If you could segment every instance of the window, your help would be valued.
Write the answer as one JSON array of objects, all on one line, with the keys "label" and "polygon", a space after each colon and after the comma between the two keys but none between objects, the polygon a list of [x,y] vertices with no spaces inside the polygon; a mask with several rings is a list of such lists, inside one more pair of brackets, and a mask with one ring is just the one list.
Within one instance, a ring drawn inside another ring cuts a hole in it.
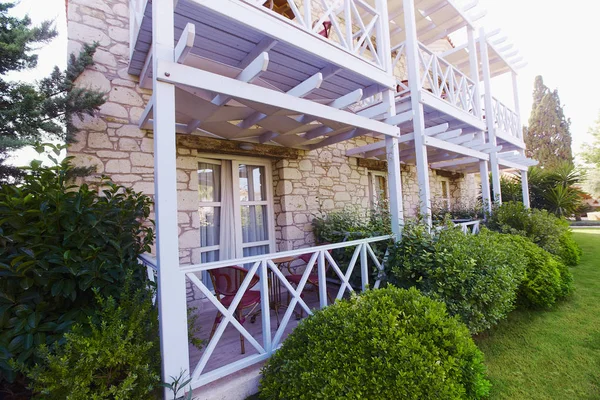
[{"label": "window", "polygon": [[444,179],[440,181],[441,188],[440,186],[441,192],[441,205],[445,207],[449,210],[451,206],[450,197],[450,183],[448,179]]},{"label": "window", "polygon": [[387,186],[387,174],[383,172],[377,171],[369,171],[369,191],[371,207],[374,208],[378,207],[381,203],[387,201],[388,197]]},{"label": "window", "polygon": [[270,253],[274,251],[274,221],[272,195],[271,167],[268,161],[249,159],[223,159],[201,158],[198,164],[198,180],[201,263]]}]

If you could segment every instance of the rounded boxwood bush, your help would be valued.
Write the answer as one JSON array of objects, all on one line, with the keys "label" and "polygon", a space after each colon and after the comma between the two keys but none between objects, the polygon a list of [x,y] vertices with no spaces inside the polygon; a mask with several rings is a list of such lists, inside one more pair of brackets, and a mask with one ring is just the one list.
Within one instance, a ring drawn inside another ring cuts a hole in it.
[{"label": "rounded boxwood bush", "polygon": [[395,286],[404,288],[415,287],[428,296],[444,302],[450,315],[458,315],[473,333],[478,333],[490,328],[506,317],[515,307],[518,288],[522,281],[525,265],[525,259],[510,242],[504,240],[503,235],[484,229],[477,235],[465,235],[459,228],[448,226],[436,233],[430,233],[426,226],[407,224],[403,231],[402,240],[397,242],[391,251],[389,259],[385,266],[387,281]]},{"label": "rounded boxwood bush", "polygon": [[572,275],[566,266],[556,257],[536,245],[528,239],[524,237],[516,235],[503,235],[508,242],[511,242],[526,259],[526,265],[524,277],[518,292],[518,303],[527,307],[543,307],[547,308],[552,306],[560,299],[571,293],[572,289]]},{"label": "rounded boxwood bush", "polygon": [[491,386],[484,376],[483,356],[474,343],[466,326],[455,317],[449,317],[444,304],[428,298],[415,289],[406,290],[392,287],[373,290],[347,300],[339,301],[301,322],[265,366],[260,387],[260,399],[474,399],[486,396]]}]

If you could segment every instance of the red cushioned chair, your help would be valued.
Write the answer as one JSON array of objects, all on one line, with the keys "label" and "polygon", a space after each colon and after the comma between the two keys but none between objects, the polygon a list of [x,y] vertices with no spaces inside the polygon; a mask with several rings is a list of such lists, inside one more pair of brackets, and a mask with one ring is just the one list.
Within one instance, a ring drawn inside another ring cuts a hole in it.
[{"label": "red cushioned chair", "polygon": [[[224,307],[229,308],[242,283],[246,277],[248,272],[246,269],[238,266],[229,266],[208,271],[218,300]],[[259,282],[259,278],[254,276],[235,311],[236,319],[243,325],[245,321],[245,317],[242,311],[249,308],[251,309],[245,316],[251,315],[260,302],[261,297],[259,291],[249,290]],[[215,318],[209,340],[213,336],[217,326],[220,322],[222,318],[222,314],[218,312]],[[241,354],[245,354],[245,344],[243,335],[240,333]]]}]

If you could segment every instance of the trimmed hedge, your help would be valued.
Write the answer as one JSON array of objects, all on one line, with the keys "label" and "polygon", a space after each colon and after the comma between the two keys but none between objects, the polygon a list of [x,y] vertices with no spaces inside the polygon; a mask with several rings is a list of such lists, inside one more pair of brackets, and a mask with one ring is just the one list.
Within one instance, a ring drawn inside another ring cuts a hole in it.
[{"label": "trimmed hedge", "polygon": [[418,225],[406,225],[403,233],[402,240],[393,247],[386,268],[387,281],[396,286],[405,288],[416,287],[426,295],[445,303],[450,315],[458,315],[469,328],[472,333],[477,333],[487,329],[496,324],[515,308],[516,293],[524,275],[526,259],[511,242],[504,240],[503,235],[484,229],[477,235],[464,235],[459,228],[449,226],[434,235],[429,233],[426,227]]},{"label": "trimmed hedge", "polygon": [[507,202],[495,208],[492,214],[490,215],[486,224],[489,229],[499,232],[520,235],[528,238],[542,248],[550,253],[559,257],[568,266],[575,266],[580,263],[581,250],[572,238],[568,222],[564,219],[559,218],[548,212],[546,210],[528,209],[524,207],[523,203],[517,202]]},{"label": "trimmed hedge", "polygon": [[565,297],[572,292],[572,275],[566,266],[557,258],[533,243],[528,239],[524,237],[516,235],[503,235],[506,241],[511,241],[526,258],[526,270],[518,292],[518,304],[528,307],[539,307],[548,308],[552,306],[559,300]]},{"label": "trimmed hedge", "polygon": [[474,343],[467,328],[455,317],[449,317],[443,304],[424,296],[415,289],[406,290],[390,287],[383,289],[373,290],[347,300],[339,301],[302,321],[264,367],[260,390],[260,399],[422,399],[478,399],[488,395],[490,385],[484,375],[483,356]]}]

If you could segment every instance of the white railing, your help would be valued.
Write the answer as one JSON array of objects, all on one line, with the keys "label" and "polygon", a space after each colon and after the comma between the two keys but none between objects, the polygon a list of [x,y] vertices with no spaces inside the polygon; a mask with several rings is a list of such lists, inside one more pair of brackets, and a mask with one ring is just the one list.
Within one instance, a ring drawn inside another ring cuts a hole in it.
[{"label": "white railing", "polygon": [[384,57],[384,41],[381,37],[383,29],[382,20],[376,3],[381,2],[382,7],[386,6],[383,0],[287,0],[287,7],[285,15],[280,15],[282,8],[275,5],[274,1],[254,0],[242,0],[258,7],[269,9],[279,17],[291,21],[307,32],[327,38],[349,52],[371,62],[381,68],[385,68]]},{"label": "white railing", "polygon": [[459,223],[455,224],[460,227],[462,232],[466,234],[475,234],[479,233],[480,229],[480,221],[478,220],[474,220],[476,221],[471,221]]},{"label": "white railing", "polygon": [[[291,318],[297,307],[311,316],[312,311],[305,300],[303,292],[311,276],[318,275],[318,290],[319,308],[327,307],[329,295],[333,292],[326,290],[333,285],[326,276],[327,264],[339,282],[335,300],[340,299],[345,295],[356,290],[366,290],[369,286],[369,261],[380,272],[371,287],[379,287],[383,269],[383,261],[378,258],[372,248],[373,243],[389,241],[393,237],[388,235],[284,252],[249,257],[238,259],[181,267],[187,278],[206,297],[207,305],[222,315],[222,319],[202,353],[196,365],[190,365],[192,387],[198,387],[267,359],[280,347]],[[245,265],[250,267],[229,307],[225,307],[199,277],[199,273],[233,265]],[[233,326],[255,350],[255,353],[205,372],[208,362],[216,353],[217,346],[227,326]],[[236,318],[236,310],[244,294],[250,289],[251,281],[256,281],[260,295],[261,328],[258,334],[252,335]],[[306,254],[311,254],[297,286],[290,283],[283,272],[274,261],[283,257],[296,257]],[[284,294],[289,296],[289,304],[285,305],[286,310],[276,329],[272,329],[270,312],[272,287],[274,281]],[[354,248],[351,258],[347,266],[339,264],[331,254],[332,250]],[[351,283],[352,272],[360,268],[360,288],[353,287]]]},{"label": "white railing", "polygon": [[[158,266],[156,258],[155,258],[149,254],[142,254],[137,257],[139,262],[146,267],[146,271],[148,279],[152,284],[152,285],[156,285],[158,280]],[[156,301],[156,290],[153,296],[153,303],[157,302]],[[152,288],[153,290],[156,288]]]},{"label": "white railing", "polygon": [[[437,55],[423,44],[419,42],[418,46],[419,54],[419,71],[421,78],[419,85],[419,89],[423,89],[428,91],[436,97],[443,100],[464,111],[478,118],[480,113],[476,106],[476,85],[470,78],[451,64]],[[406,51],[405,44],[401,43],[393,49],[392,54],[393,59],[392,63],[397,80],[397,91],[400,96],[410,91],[407,75],[406,60]]]},{"label": "white railing", "polygon": [[497,131],[514,137],[522,140],[522,130],[520,126],[519,116],[512,110],[496,98],[492,97],[492,102],[494,117],[494,124]]}]

